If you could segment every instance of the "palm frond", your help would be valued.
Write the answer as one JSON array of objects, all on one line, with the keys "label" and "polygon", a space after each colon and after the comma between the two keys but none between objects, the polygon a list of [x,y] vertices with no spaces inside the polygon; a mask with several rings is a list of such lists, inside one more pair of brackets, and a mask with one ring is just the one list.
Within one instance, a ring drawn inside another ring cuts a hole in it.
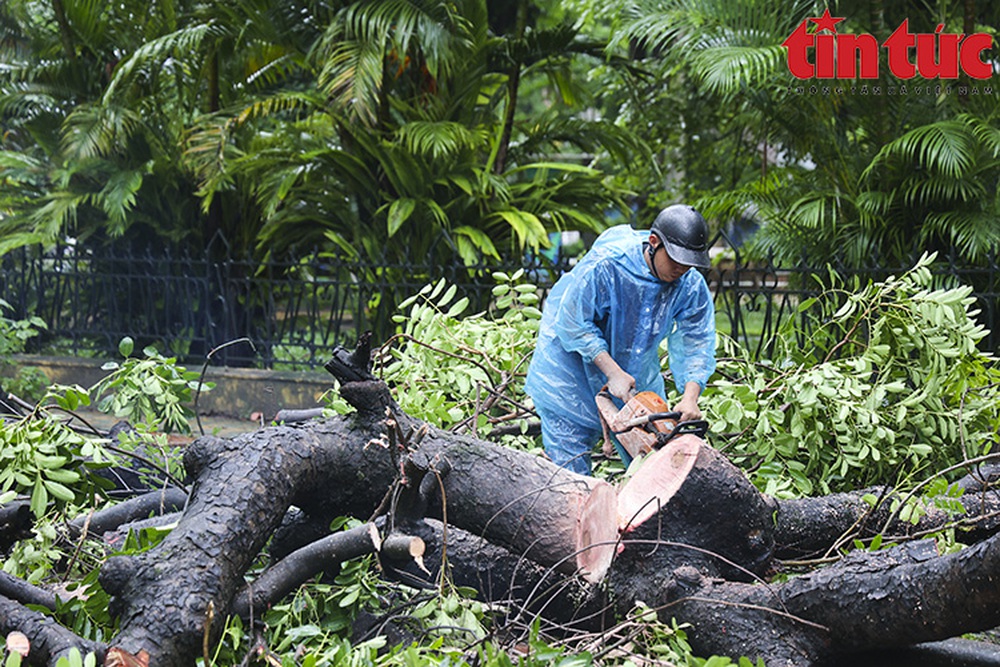
[{"label": "palm frond", "polygon": [[995,210],[991,212],[975,211],[953,211],[931,214],[925,220],[924,237],[935,234],[947,239],[960,248],[965,256],[974,261],[982,259],[986,253],[1000,245],[1000,211]]},{"label": "palm frond", "polygon": [[624,44],[634,44],[652,54],[668,66],[680,65],[691,76],[703,84],[709,92],[727,97],[752,87],[761,88],[783,70],[785,51],[779,44],[813,8],[813,3],[800,0],[789,6],[783,4],[751,1],[699,0],[642,0],[638,3],[639,13],[635,19],[627,22],[622,33]]},{"label": "palm frond", "polygon": [[322,107],[322,99],[313,91],[284,90],[277,93],[263,98],[246,100],[242,109],[238,110],[231,122],[237,125],[241,125],[251,121],[279,115],[285,120],[304,116]]},{"label": "palm frond", "polygon": [[62,3],[67,20],[73,29],[74,37],[82,42],[94,53],[100,52],[102,48],[103,36],[108,27],[107,14],[107,2],[103,0],[69,0]]},{"label": "palm frond", "polygon": [[370,125],[375,124],[379,103],[379,97],[383,79],[385,54],[382,45],[377,42],[343,42],[337,45],[323,64],[319,74],[318,82],[323,93],[329,96],[334,102],[337,108],[349,110],[354,116]]},{"label": "palm frond", "polygon": [[785,60],[785,52],[781,46],[722,45],[709,47],[698,51],[692,58],[695,69],[708,90],[713,93],[723,96],[731,96],[747,88],[761,85],[781,70]]},{"label": "palm frond", "polygon": [[113,76],[102,97],[102,102],[108,104],[129,87],[133,85],[143,76],[149,77],[158,71],[169,58],[185,60],[192,54],[202,52],[206,40],[215,37],[222,37],[225,33],[225,27],[215,22],[210,21],[203,23],[196,23],[147,41],[116,67]]},{"label": "palm frond", "polygon": [[924,168],[951,178],[961,178],[974,164],[976,146],[967,123],[957,118],[933,123],[915,128],[882,147],[862,176],[867,177],[875,169],[888,162],[898,161],[913,167]]},{"label": "palm frond", "polygon": [[537,155],[550,153],[554,151],[564,152],[572,145],[594,157],[608,157],[619,165],[628,165],[645,158],[651,151],[641,138],[626,125],[620,125],[608,120],[585,120],[578,118],[570,118],[554,113],[548,113],[535,117],[530,123],[519,124],[518,129],[525,135],[511,151],[517,161],[532,159]]},{"label": "palm frond", "polygon": [[974,136],[981,142],[983,147],[986,151],[990,152],[993,158],[1000,158],[1000,128],[996,127],[997,119],[995,115],[990,119],[969,115],[960,115],[958,119],[966,123],[971,130]]},{"label": "palm frond", "polygon": [[376,117],[381,95],[390,75],[395,78],[411,67],[425,69],[432,79],[447,78],[453,73],[467,66],[479,29],[455,11],[452,5],[442,0],[367,0],[350,5],[339,13],[322,38],[316,53],[320,63],[319,83],[323,90],[335,100],[340,108],[351,109],[354,116],[372,125]]},{"label": "palm frond", "polygon": [[55,241],[63,230],[71,229],[76,220],[79,208],[91,202],[93,197],[92,193],[81,194],[63,190],[56,190],[49,194],[45,199],[43,204],[30,212],[27,217],[28,227],[31,231],[29,235],[39,239],[44,243],[51,243]]},{"label": "palm frond", "polygon": [[529,212],[514,208],[495,210],[484,220],[484,224],[488,227],[499,224],[510,229],[515,235],[520,248],[529,248],[535,250],[548,244],[548,233],[544,226],[537,216]]},{"label": "palm frond", "polygon": [[108,105],[87,104],[78,106],[65,121],[62,139],[62,149],[65,159],[72,161],[81,161],[91,158],[106,155],[114,150],[131,136],[141,124],[141,120],[132,109]]},{"label": "palm frond", "polygon": [[432,122],[414,121],[402,125],[395,131],[396,139],[409,151],[436,160],[455,156],[462,151],[473,150],[483,145],[485,140],[485,132],[475,131],[457,122],[445,121]]},{"label": "palm frond", "polygon": [[920,174],[905,179],[899,187],[902,202],[906,205],[912,207],[925,207],[964,203],[974,201],[986,194],[984,185],[975,179],[967,178],[952,178],[947,176],[934,174]]},{"label": "palm frond", "polygon": [[107,215],[109,223],[108,229],[112,235],[119,235],[126,229],[128,215],[136,203],[136,196],[143,183],[144,170],[133,170],[129,171],[114,171],[98,195],[94,198],[96,202]]},{"label": "palm frond", "polygon": [[490,236],[481,230],[470,226],[462,225],[450,231],[460,256],[467,265],[472,265],[478,263],[483,255],[499,259],[500,257]]}]

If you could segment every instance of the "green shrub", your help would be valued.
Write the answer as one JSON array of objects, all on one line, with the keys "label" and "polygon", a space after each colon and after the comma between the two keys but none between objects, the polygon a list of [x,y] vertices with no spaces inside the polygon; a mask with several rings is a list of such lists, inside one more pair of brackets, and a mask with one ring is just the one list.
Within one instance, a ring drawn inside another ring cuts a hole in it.
[{"label": "green shrub", "polygon": [[[492,275],[498,284],[493,288],[494,303],[489,312],[465,315],[469,299],[457,297],[457,289],[443,280],[425,286],[416,294],[400,304],[401,312],[393,318],[400,326],[400,332],[385,345],[377,359],[376,370],[392,389],[396,400],[407,413],[443,428],[466,426],[481,435],[494,425],[511,421],[526,426],[523,385],[528,363],[533,351],[541,312],[536,307],[539,300],[536,287],[523,281],[523,270],[511,275],[499,272]],[[520,439],[522,445],[531,446],[531,439]]]},{"label": "green shrub", "polygon": [[1000,374],[992,357],[976,349],[986,332],[976,321],[970,287],[933,288],[930,266],[934,256],[924,256],[911,271],[849,294],[834,290],[800,305],[800,311],[812,313],[819,323],[801,345],[802,331],[784,329],[773,360],[755,363],[730,340],[723,340],[720,377],[706,392],[704,405],[714,433],[713,443],[749,471],[762,491],[779,496],[822,494],[880,483],[903,484],[921,474],[991,451],[1000,421]]},{"label": "green shrub", "polygon": [[[6,391],[30,402],[39,400],[48,384],[48,379],[40,369],[33,367],[22,367],[14,371],[12,367],[12,356],[24,352],[27,342],[47,327],[44,321],[35,316],[21,320],[16,320],[0,315],[0,372],[4,374],[3,386]],[[0,298],[0,313],[12,311],[12,305]]]}]

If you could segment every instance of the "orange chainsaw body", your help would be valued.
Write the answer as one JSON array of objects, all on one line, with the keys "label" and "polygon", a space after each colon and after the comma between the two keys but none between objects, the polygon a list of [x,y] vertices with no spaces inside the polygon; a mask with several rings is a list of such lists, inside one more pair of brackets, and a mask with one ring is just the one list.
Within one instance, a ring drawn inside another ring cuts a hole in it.
[{"label": "orange chainsaw body", "polygon": [[610,444],[608,431],[613,433],[618,442],[633,459],[648,453],[656,447],[657,433],[670,434],[676,426],[676,419],[648,419],[650,415],[655,415],[669,412],[670,408],[662,398],[653,391],[638,392],[619,410],[608,393],[603,391],[595,398],[605,433],[605,444]]}]

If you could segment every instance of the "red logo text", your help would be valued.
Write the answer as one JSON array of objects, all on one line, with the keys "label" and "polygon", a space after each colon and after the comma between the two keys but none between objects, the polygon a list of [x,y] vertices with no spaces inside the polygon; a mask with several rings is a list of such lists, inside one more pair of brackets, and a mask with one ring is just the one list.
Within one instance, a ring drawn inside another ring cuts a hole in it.
[{"label": "red logo text", "polygon": [[[918,75],[925,78],[958,79],[960,70],[973,79],[989,79],[993,73],[993,63],[984,61],[983,54],[992,47],[992,36],[985,33],[966,35],[943,32],[944,24],[938,25],[934,33],[910,33],[908,18],[880,45],[874,36],[868,33],[854,34],[837,34],[836,24],[844,17],[832,17],[828,8],[821,17],[804,20],[781,45],[787,48],[787,61],[790,72],[799,79],[875,79],[879,77],[880,48],[886,51],[889,70],[897,78],[910,79]],[[807,32],[808,22],[816,23],[816,33]]]}]

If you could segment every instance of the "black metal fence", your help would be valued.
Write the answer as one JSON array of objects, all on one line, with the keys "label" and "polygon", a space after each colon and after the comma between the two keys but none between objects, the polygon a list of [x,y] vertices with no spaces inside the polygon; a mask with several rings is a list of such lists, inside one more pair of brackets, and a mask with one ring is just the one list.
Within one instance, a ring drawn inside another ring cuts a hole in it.
[{"label": "black metal fence", "polygon": [[[118,343],[125,335],[134,338],[137,350],[148,344],[187,363],[200,363],[211,353],[214,364],[309,370],[325,363],[336,345],[354,345],[358,331],[373,330],[377,341],[392,335],[397,304],[429,283],[443,278],[469,298],[472,308],[484,309],[491,299],[492,272],[525,269],[530,277],[546,283],[568,268],[541,257],[499,266],[434,265],[426,261],[372,262],[317,250],[300,259],[260,261],[234,258],[214,262],[211,257],[228,256],[225,248],[209,247],[197,255],[177,254],[167,249],[155,254],[60,245],[52,249],[24,248],[8,254],[0,264],[0,293],[13,308],[12,318],[38,315],[49,327],[42,335],[31,340],[32,351],[104,358],[117,358]],[[226,243],[218,236],[212,244]]]},{"label": "black metal fence", "polygon": [[[864,285],[904,273],[915,265],[922,253],[918,249],[913,252],[910,261],[904,266],[885,265],[874,252],[863,266],[848,266],[839,262],[823,266],[817,266],[802,262],[792,265],[780,265],[771,260],[760,262],[747,262],[742,259],[738,250],[732,251],[732,260],[720,262],[707,275],[715,300],[718,330],[725,332],[738,341],[757,359],[770,357],[774,335],[789,319],[797,319],[799,335],[806,336],[815,313],[800,310],[798,306],[807,299],[821,295],[830,283],[831,270],[843,286]],[[977,320],[990,331],[979,346],[985,351],[997,352],[1000,345],[1000,264],[995,250],[981,262],[973,265],[961,260],[954,249],[936,257],[931,269],[935,287],[954,287],[962,284],[972,286],[978,312]]]},{"label": "black metal fence", "polygon": [[[6,255],[0,263],[0,294],[15,309],[11,317],[41,316],[49,330],[33,341],[34,351],[115,359],[120,338],[131,335],[140,346],[154,344],[160,352],[176,355],[188,364],[200,364],[210,352],[215,364],[310,370],[324,364],[336,344],[353,345],[358,332],[373,329],[377,341],[392,335],[397,304],[429,282],[444,278],[471,299],[473,309],[484,310],[491,300],[492,272],[524,269],[545,295],[555,278],[570,267],[564,262],[556,265],[542,258],[527,258],[497,266],[434,265],[417,261],[373,263],[316,251],[298,260],[260,262],[236,258],[218,262],[209,258],[228,255],[225,247],[207,247],[203,253],[178,255],[166,249],[157,254],[63,246],[50,249],[24,248]],[[768,355],[767,341],[784,321],[799,316],[798,304],[822,290],[810,276],[827,276],[828,268],[744,262],[736,251],[730,260],[720,262],[707,276],[715,298],[719,329],[733,336],[759,357]],[[935,271],[946,278],[974,285],[984,326],[997,330],[1000,269],[994,256],[978,267],[961,265],[952,255],[937,262]],[[866,269],[837,269],[843,275],[875,280],[903,271],[905,267],[880,267],[875,263]],[[1000,339],[992,332],[984,344],[994,351]],[[243,337],[252,342],[219,347]]]}]

